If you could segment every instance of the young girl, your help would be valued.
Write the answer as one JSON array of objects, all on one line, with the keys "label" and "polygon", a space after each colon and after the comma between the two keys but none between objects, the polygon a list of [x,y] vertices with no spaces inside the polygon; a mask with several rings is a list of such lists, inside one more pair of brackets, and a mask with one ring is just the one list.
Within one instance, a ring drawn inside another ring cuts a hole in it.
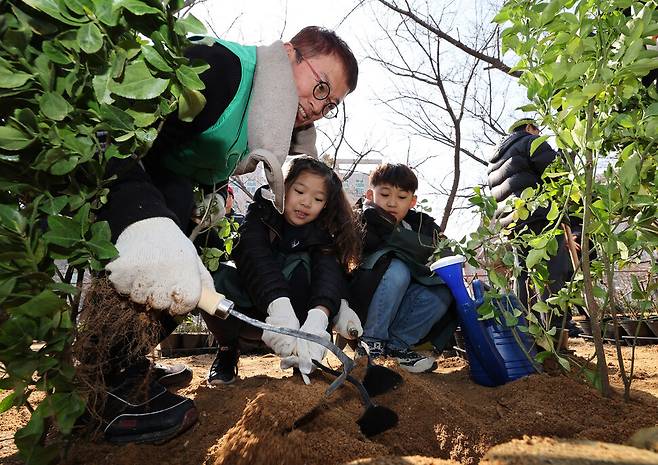
[{"label": "young girl", "polygon": [[[266,197],[269,192],[264,186],[257,191],[240,230],[240,238],[232,256],[236,267],[222,266],[214,277],[216,289],[235,302],[239,311],[273,325],[303,330],[329,340],[328,323],[332,321],[339,327],[349,320],[360,328],[358,318],[342,299],[347,293],[345,273],[355,265],[360,255],[361,239],[358,227],[337,175],[326,164],[309,157],[300,157],[293,160],[285,180],[285,201],[283,214],[279,213]],[[210,370],[208,380],[209,384],[228,384],[236,379],[239,354],[238,340],[247,325],[233,317],[224,320],[204,314],[205,323],[219,341],[219,350]],[[282,360],[282,367],[298,366],[306,382],[313,368],[312,359],[322,361],[326,350],[318,344],[273,332],[264,331],[261,338]]]}]

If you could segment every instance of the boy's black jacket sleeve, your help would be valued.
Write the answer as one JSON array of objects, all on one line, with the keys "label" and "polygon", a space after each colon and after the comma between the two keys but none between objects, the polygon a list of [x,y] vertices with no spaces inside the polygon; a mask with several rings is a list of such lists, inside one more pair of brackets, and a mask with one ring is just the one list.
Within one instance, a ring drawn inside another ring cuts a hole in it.
[{"label": "boy's black jacket sleeve", "polygon": [[[241,77],[240,63],[236,56],[218,43],[210,47],[202,45],[191,46],[186,53],[188,57],[202,59],[212,66],[199,76],[207,87],[201,91],[207,99],[206,106],[192,122],[186,123],[178,120],[176,111],[170,115],[165,122],[153,145],[141,163],[133,158],[110,160],[106,170],[106,178],[116,177],[110,184],[108,202],[99,212],[99,219],[108,221],[112,233],[113,241],[129,225],[140,220],[155,217],[168,217],[177,222],[182,229],[186,227],[193,207],[192,184],[161,167],[158,158],[164,148],[169,149],[187,141],[192,137],[204,131],[215,123],[232,99],[238,87]],[[163,193],[163,189],[170,189],[171,195]],[[171,200],[185,205],[171,205]],[[179,178],[175,183],[171,180],[175,177]]]}]

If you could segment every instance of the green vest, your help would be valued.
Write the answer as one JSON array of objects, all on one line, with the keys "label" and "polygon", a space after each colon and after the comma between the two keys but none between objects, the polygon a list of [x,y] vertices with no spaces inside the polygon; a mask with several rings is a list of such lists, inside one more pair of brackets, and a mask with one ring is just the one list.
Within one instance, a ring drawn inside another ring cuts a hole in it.
[{"label": "green vest", "polygon": [[256,64],[256,47],[243,45],[218,39],[214,39],[220,44],[226,47],[239,58],[241,65],[241,80],[237,91],[233,99],[214,125],[192,139],[161,155],[165,166],[175,173],[187,177],[199,183],[210,185],[227,180],[234,171],[239,162],[248,155],[248,138],[247,123],[250,99],[254,73]]}]

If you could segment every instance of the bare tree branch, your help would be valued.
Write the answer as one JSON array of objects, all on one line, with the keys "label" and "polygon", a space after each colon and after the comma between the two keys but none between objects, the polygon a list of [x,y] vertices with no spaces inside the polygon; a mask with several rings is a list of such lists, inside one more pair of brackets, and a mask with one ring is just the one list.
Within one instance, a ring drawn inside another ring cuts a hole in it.
[{"label": "bare tree branch", "polygon": [[443,32],[439,27],[430,24],[419,17],[412,11],[407,2],[407,9],[400,8],[396,3],[383,0],[376,0],[390,9],[412,20],[437,36],[463,51],[479,60],[489,63],[492,67],[502,71],[511,76],[520,77],[521,71],[514,71],[507,65],[497,58],[492,57],[481,52],[466,45],[460,41]]}]

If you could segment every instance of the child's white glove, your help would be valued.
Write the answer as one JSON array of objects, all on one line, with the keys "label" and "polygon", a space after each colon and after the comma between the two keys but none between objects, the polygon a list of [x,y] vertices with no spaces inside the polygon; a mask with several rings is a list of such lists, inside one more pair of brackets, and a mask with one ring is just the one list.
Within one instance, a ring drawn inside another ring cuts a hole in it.
[{"label": "child's white glove", "polygon": [[[280,297],[271,302],[267,307],[268,316],[264,321],[272,326],[284,327],[297,330],[300,326],[289,298],[287,297]],[[295,347],[296,341],[295,337],[269,331],[263,331],[262,338],[266,345],[272,349],[279,357],[289,357],[293,352]]]},{"label": "child's white glove", "polygon": [[202,225],[205,227],[209,227],[216,226],[219,221],[226,216],[225,202],[224,198],[218,193],[213,193],[205,196],[202,202],[202,205],[198,207],[197,215],[199,220],[204,219]]},{"label": "child's white glove", "polygon": [[[296,338],[296,348],[293,355],[281,360],[281,368],[284,369],[294,366],[298,367],[306,384],[310,384],[310,380],[308,376],[316,367],[311,360],[316,360],[320,362],[324,359],[327,349],[322,345],[300,338]],[[318,308],[313,308],[309,310],[306,320],[299,330],[319,336],[324,340],[329,341],[331,336],[326,330],[328,325],[328,318],[325,312]]]},{"label": "child's white glove", "polygon": [[363,330],[362,325],[358,316],[349,306],[348,302],[344,299],[341,299],[341,304],[338,313],[333,320],[333,329],[339,334],[346,339],[355,339],[359,337],[363,334]]},{"label": "child's white glove", "polygon": [[116,246],[120,255],[106,266],[110,280],[120,293],[129,295],[132,301],[142,304],[146,304],[156,309],[168,309],[171,314],[184,314],[194,309],[199,301],[202,287],[214,289],[213,279],[201,261],[192,243],[184,234],[172,219],[163,217],[156,217],[138,221],[130,225],[119,235]]}]

